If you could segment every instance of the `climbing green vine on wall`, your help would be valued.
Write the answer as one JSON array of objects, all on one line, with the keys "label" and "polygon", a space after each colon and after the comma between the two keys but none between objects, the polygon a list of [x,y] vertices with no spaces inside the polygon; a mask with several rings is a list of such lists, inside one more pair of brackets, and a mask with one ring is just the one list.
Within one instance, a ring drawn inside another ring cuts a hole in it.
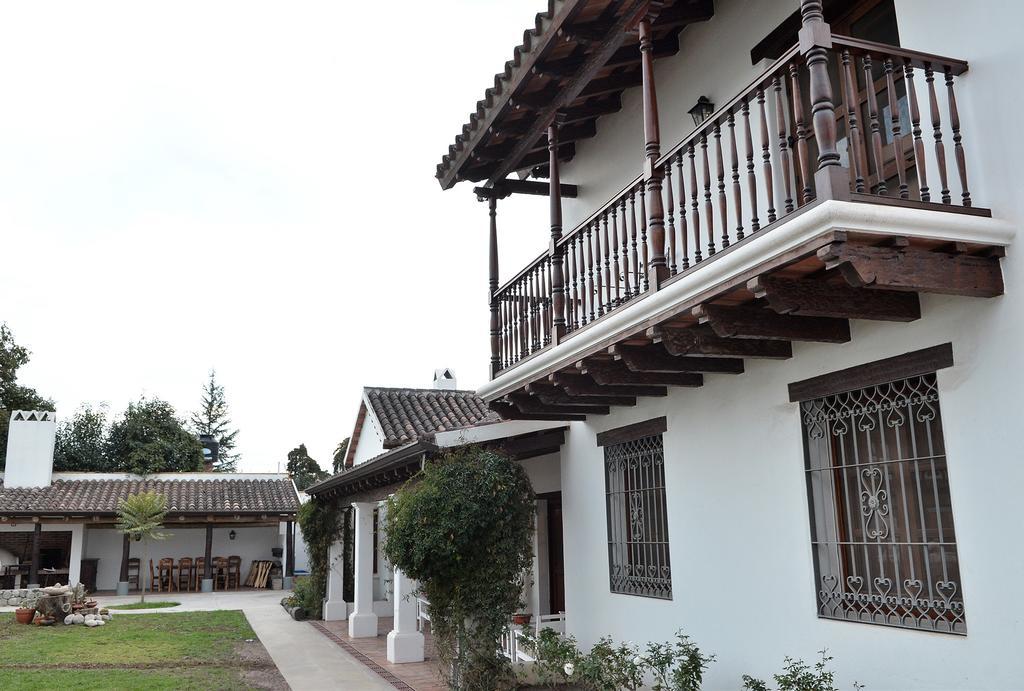
[{"label": "climbing green vine on wall", "polygon": [[325,596],[328,576],[331,566],[329,560],[329,547],[343,534],[345,510],[333,503],[314,498],[302,505],[298,513],[298,521],[307,549],[309,568],[310,573],[306,585],[298,590],[297,594],[301,594],[303,607],[312,618],[320,618],[322,614],[322,604]]},{"label": "climbing green vine on wall", "polygon": [[511,615],[522,606],[521,597],[525,576],[532,563],[532,539],[535,499],[528,477],[520,465],[501,453],[475,448],[457,450],[432,463],[389,501],[384,550],[389,561],[419,583],[422,593],[430,603],[431,629],[438,658],[450,689],[477,691],[513,688],[515,683],[509,661],[498,652],[500,636]]}]

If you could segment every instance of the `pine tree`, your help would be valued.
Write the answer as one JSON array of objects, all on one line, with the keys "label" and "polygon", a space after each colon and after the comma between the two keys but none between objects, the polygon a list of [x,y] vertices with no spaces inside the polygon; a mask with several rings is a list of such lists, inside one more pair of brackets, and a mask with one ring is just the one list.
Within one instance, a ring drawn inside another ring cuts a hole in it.
[{"label": "pine tree", "polygon": [[215,472],[235,472],[241,456],[234,451],[237,443],[238,430],[232,428],[224,387],[217,383],[215,370],[211,369],[208,380],[203,389],[201,408],[191,415],[190,421],[193,432],[197,435],[208,434],[214,437],[219,443],[218,460],[214,467]]},{"label": "pine tree", "polygon": [[344,468],[344,464],[351,438],[347,437],[339,443],[336,448],[333,457],[332,469],[334,474],[341,472]]}]

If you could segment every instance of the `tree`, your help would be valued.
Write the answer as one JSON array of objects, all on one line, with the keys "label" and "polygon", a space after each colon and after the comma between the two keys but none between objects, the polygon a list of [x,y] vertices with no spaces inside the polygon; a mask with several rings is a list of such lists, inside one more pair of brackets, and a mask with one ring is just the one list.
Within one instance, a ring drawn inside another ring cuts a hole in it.
[{"label": "tree", "polygon": [[201,471],[203,467],[202,447],[199,441],[185,427],[170,404],[162,400],[141,398],[138,402],[130,403],[123,416],[111,425],[108,438],[107,451],[111,466],[118,471],[145,474],[160,472],[178,472]]},{"label": "tree", "polygon": [[196,435],[205,434],[213,436],[219,442],[218,460],[213,469],[217,472],[235,472],[240,455],[234,451],[237,443],[238,429],[232,429],[228,406],[223,386],[217,383],[215,370],[210,369],[209,378],[203,389],[201,405],[200,410],[192,413],[190,420],[190,427]]},{"label": "tree", "polygon": [[535,496],[525,470],[508,456],[492,451],[471,447],[455,450],[425,468],[389,500],[384,533],[384,553],[389,561],[418,584],[430,605],[431,632],[439,661],[451,689],[507,689],[516,687],[511,665],[499,652],[499,640],[511,616],[522,606],[521,597],[528,570],[532,565]]},{"label": "tree", "polygon": [[333,457],[333,462],[332,466],[333,472],[335,475],[343,470],[345,458],[346,457],[350,442],[350,438],[347,437],[339,443],[336,448]]},{"label": "tree", "polygon": [[16,343],[12,333],[6,323],[0,323],[0,470],[5,466],[9,420],[13,410],[55,410],[53,401],[42,397],[34,389],[22,386],[17,381],[18,369],[30,361],[30,351]]},{"label": "tree", "polygon": [[71,417],[59,422],[57,429],[54,459],[54,471],[86,471],[101,472],[114,470],[113,465],[108,453],[108,431],[107,410],[104,404],[95,407],[84,403]]},{"label": "tree", "polygon": [[302,490],[328,477],[328,473],[322,470],[318,463],[310,457],[304,444],[301,444],[288,453],[287,470],[292,476],[298,490]]},{"label": "tree", "polygon": [[[165,497],[155,492],[148,491],[132,495],[120,501],[118,506],[117,513],[118,518],[117,529],[131,538],[141,541],[143,546],[143,556],[140,564],[148,562],[148,545],[151,540],[164,540],[168,535],[158,531],[165,519],[167,506]],[[140,584],[140,602],[144,602],[145,589],[144,584]]]}]

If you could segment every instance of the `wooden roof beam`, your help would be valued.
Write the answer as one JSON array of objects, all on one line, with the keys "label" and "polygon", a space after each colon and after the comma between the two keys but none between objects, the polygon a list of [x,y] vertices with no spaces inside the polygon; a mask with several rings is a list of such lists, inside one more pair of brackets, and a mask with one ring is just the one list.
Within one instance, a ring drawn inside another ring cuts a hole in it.
[{"label": "wooden roof beam", "polygon": [[527,420],[550,421],[584,421],[587,417],[581,414],[577,415],[551,414],[524,413],[511,403],[504,401],[493,401],[488,404],[490,408],[500,415],[505,420]]},{"label": "wooden roof beam", "polygon": [[610,412],[608,407],[573,405],[557,405],[544,403],[535,397],[524,393],[512,393],[507,397],[522,413],[537,413],[555,415],[581,415],[585,416],[594,414],[606,415]]},{"label": "wooden roof beam", "polygon": [[792,344],[787,341],[775,341],[751,339],[730,339],[718,337],[709,326],[673,327],[663,325],[650,328],[645,334],[656,343],[661,343],[669,354],[678,356],[729,357],[777,359],[787,359],[792,357]]},{"label": "wooden roof beam", "polygon": [[[496,182],[492,187],[474,187],[474,192],[480,198],[485,199],[493,197],[498,199],[505,198],[513,194],[523,194],[537,196],[548,196],[550,192],[550,183],[532,180],[522,180],[510,178]],[[579,195],[577,185],[560,184],[560,195],[564,198],[575,198]]]},{"label": "wooden roof beam", "polygon": [[764,298],[772,309],[780,314],[905,322],[913,321],[922,317],[918,293],[887,290],[870,290],[853,288],[843,284],[833,284],[820,280],[804,280],[780,278],[775,276],[760,276],[749,281],[747,287],[758,298]]},{"label": "wooden roof beam", "polygon": [[695,0],[690,2],[683,1],[677,2],[671,7],[660,12],[654,26],[654,30],[686,25],[698,22],[710,20],[714,14],[714,0]]},{"label": "wooden roof beam", "polygon": [[703,378],[701,374],[691,373],[650,373],[634,372],[628,369],[621,363],[606,360],[586,359],[576,363],[576,367],[581,373],[590,375],[598,384],[605,385],[681,386],[688,387],[698,387],[703,385]]},{"label": "wooden roof beam", "polygon": [[620,385],[599,385],[590,377],[580,373],[561,372],[549,375],[549,381],[560,387],[568,394],[576,397],[617,395],[634,396],[650,396],[661,397],[667,395],[667,388],[662,386]]},{"label": "wooden roof beam", "polygon": [[491,183],[506,177],[513,171],[531,167],[539,163],[525,165],[523,161],[533,144],[544,132],[558,110],[567,106],[577,99],[585,87],[604,66],[607,61],[622,45],[628,36],[627,31],[636,20],[638,12],[647,8],[646,0],[622,0],[617,19],[606,31],[601,43],[588,55],[585,61],[559,92],[558,96],[539,110],[537,120],[511,153],[490,175]]},{"label": "wooden roof beam", "polygon": [[636,406],[636,397],[602,395],[602,396],[575,397],[568,394],[561,389],[551,384],[543,382],[534,382],[525,387],[526,391],[535,396],[543,403],[553,405],[606,406]]},{"label": "wooden roof beam", "polygon": [[636,372],[666,373],[689,372],[702,372],[740,374],[744,371],[743,361],[739,359],[690,357],[679,357],[668,354],[662,346],[656,344],[648,346],[636,346],[616,345],[609,347],[608,351],[616,361],[621,361],[630,370]]},{"label": "wooden roof beam", "polygon": [[711,304],[702,304],[693,308],[693,314],[703,323],[709,324],[716,334],[724,338],[745,338],[833,343],[846,343],[851,339],[848,320],[825,317],[805,317],[781,314],[753,305],[733,307]]}]

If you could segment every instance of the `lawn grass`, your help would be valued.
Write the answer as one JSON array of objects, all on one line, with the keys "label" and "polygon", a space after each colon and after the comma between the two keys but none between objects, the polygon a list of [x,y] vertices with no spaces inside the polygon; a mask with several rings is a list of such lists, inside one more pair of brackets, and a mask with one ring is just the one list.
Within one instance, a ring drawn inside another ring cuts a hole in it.
[{"label": "lawn grass", "polygon": [[[7,665],[47,665],[104,664],[122,666],[158,663],[228,662],[233,660],[235,647],[239,643],[256,637],[241,611],[219,611],[120,615],[101,627],[65,626],[39,627],[16,624],[12,615],[0,617],[0,649],[3,653],[0,671]],[[0,688],[8,688],[6,684],[0,683]]]},{"label": "lawn grass", "polygon": [[106,691],[111,689],[124,690],[167,691],[183,689],[240,691],[249,687],[239,678],[238,669],[204,666],[192,668],[152,670],[124,669],[86,669],[82,670],[62,669],[5,669],[0,666],[0,689],[7,691],[38,691],[42,689],[59,689],[63,691]]},{"label": "lawn grass", "polygon": [[130,610],[153,609],[158,609],[179,606],[180,602],[168,601],[154,601],[150,602],[140,602],[116,605],[109,606],[107,609],[112,610]]}]

